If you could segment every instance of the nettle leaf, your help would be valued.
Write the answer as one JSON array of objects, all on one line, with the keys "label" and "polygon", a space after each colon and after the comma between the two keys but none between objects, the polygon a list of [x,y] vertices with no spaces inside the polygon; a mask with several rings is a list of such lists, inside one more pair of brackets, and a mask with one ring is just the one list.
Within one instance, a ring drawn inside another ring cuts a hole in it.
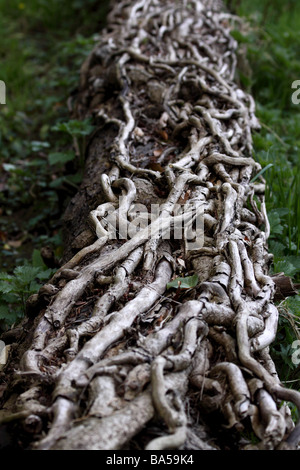
[{"label": "nettle leaf", "polygon": [[286,256],[285,259],[292,264],[293,264],[294,267],[299,271],[300,271],[300,256],[294,256],[290,255],[292,256]]},{"label": "nettle leaf", "polygon": [[5,294],[7,294],[13,291],[14,291],[14,285],[11,283],[4,281],[0,281],[0,293]]},{"label": "nettle leaf", "polygon": [[176,288],[180,287],[182,289],[188,289],[196,286],[198,282],[198,275],[196,274],[192,275],[194,276],[180,277],[179,277],[175,279],[167,284],[167,289],[172,288]]},{"label": "nettle leaf", "polygon": [[40,268],[39,267],[27,266],[20,266],[14,269],[14,274],[19,282],[25,285],[29,284],[36,278],[38,273],[40,272]]},{"label": "nettle leaf", "polygon": [[41,286],[38,282],[34,281],[33,280],[30,284],[28,292],[30,293],[34,293],[38,291],[39,290]]},{"label": "nettle leaf", "polygon": [[11,326],[15,323],[17,319],[22,317],[22,315],[20,311],[11,308],[7,305],[0,305],[0,320],[4,320],[6,325]]},{"label": "nettle leaf", "polygon": [[289,208],[282,207],[274,209],[274,213],[275,211],[279,216],[280,217],[284,217],[284,216],[289,214],[290,213],[290,209]]},{"label": "nettle leaf", "polygon": [[283,227],[281,224],[281,220],[279,214],[276,210],[269,212],[268,217],[270,225],[271,235],[273,235],[275,234],[279,235],[283,234]]},{"label": "nettle leaf", "polygon": [[0,319],[3,320],[10,320],[12,316],[11,313],[10,309],[8,305],[0,305]]},{"label": "nettle leaf", "polygon": [[291,366],[292,362],[291,364],[292,349],[290,344],[286,345],[285,345],[281,343],[280,346],[280,353],[281,357],[285,364]]},{"label": "nettle leaf", "polygon": [[94,127],[91,123],[89,119],[87,119],[83,121],[75,120],[71,120],[67,122],[61,123],[56,124],[51,130],[67,133],[71,135],[72,136],[86,136],[90,134],[94,129]]},{"label": "nettle leaf", "polygon": [[286,248],[284,244],[280,242],[272,240],[270,240],[269,247],[269,251],[276,257],[280,257],[284,255],[285,248]]},{"label": "nettle leaf", "polygon": [[9,273],[4,272],[0,272],[0,281],[9,281],[13,280],[13,276],[8,274]]},{"label": "nettle leaf", "polygon": [[282,260],[280,260],[274,263],[275,272],[284,272],[285,275],[293,277],[298,271],[298,268],[288,260],[286,259]]},{"label": "nettle leaf", "polygon": [[37,274],[37,278],[40,280],[47,280],[53,275],[56,270],[54,269],[49,268],[49,269],[43,271]]},{"label": "nettle leaf", "polygon": [[297,295],[293,297],[288,297],[285,302],[285,304],[289,310],[292,314],[298,317],[300,316],[300,295]]},{"label": "nettle leaf", "polygon": [[7,304],[14,304],[19,302],[19,297],[13,292],[12,292],[5,294],[1,295],[0,301],[2,302],[2,301],[6,303]]}]

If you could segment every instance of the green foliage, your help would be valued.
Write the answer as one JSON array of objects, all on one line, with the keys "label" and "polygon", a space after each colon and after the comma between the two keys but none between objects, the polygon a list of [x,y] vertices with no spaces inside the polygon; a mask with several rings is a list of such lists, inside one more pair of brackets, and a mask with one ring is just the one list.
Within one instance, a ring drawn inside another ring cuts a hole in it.
[{"label": "green foliage", "polygon": [[[0,212],[1,218],[0,241],[0,263],[2,271],[6,271],[13,278],[1,281],[2,290],[11,290],[6,293],[1,291],[0,304],[1,328],[5,322],[11,324],[24,313],[24,298],[36,289],[44,274],[47,278],[47,270],[29,261],[33,250],[50,244],[58,257],[61,252],[60,217],[70,199],[77,190],[82,177],[82,168],[87,136],[94,129],[89,121],[69,120],[68,99],[78,86],[81,65],[99,39],[99,32],[105,20],[108,9],[108,0],[65,0],[29,0],[25,2],[0,0],[0,52],[1,60],[0,79],[6,81],[7,105],[0,105],[0,167],[2,171],[0,183]],[[22,284],[22,276],[29,275],[28,267],[39,268],[36,278],[26,284]],[[23,274],[18,269],[25,266]]]},{"label": "green foliage", "polygon": [[76,120],[70,120],[66,122],[61,122],[56,124],[52,129],[54,131],[61,132],[67,134],[72,137],[79,158],[78,165],[83,167],[86,147],[86,136],[92,133],[95,127],[91,123],[91,119],[86,119],[82,121]]},{"label": "green foliage", "polygon": [[238,0],[232,0],[227,2],[230,8],[247,20],[249,26],[233,31],[233,35],[240,44],[246,44],[247,52],[248,68],[241,66],[239,77],[243,86],[247,80],[246,88],[253,94],[257,107],[257,114],[262,126],[261,131],[253,136],[255,153],[255,157],[261,164],[263,168],[262,172],[267,171],[266,205],[271,227],[270,248],[277,239],[286,246],[280,257],[293,257],[292,268],[290,259],[284,264],[282,259],[278,260],[279,265],[273,264],[276,272],[281,267],[298,279],[300,275],[298,258],[300,246],[300,199],[299,195],[300,185],[300,167],[299,154],[300,132],[299,116],[300,108],[292,103],[292,82],[300,77],[300,63],[299,58],[300,38],[298,33],[300,25],[300,14],[295,1],[280,2],[279,0],[271,1],[246,0],[242,2]]},{"label": "green foliage", "polygon": [[[253,95],[256,102],[257,114],[262,126],[261,131],[253,136],[255,155],[255,159],[260,162],[266,174],[266,204],[271,230],[269,242],[269,251],[275,256],[272,267],[273,273],[282,272],[300,282],[300,162],[299,158],[300,138],[300,107],[292,103],[292,82],[300,78],[300,63],[299,59],[300,41],[300,12],[297,0],[288,0],[283,2],[279,0],[227,0],[227,5],[247,21],[247,27],[234,31],[233,36],[247,51],[248,66],[242,63],[239,72],[239,78],[242,86]],[[280,316],[278,334],[271,350],[280,378],[299,389],[299,382],[297,378],[298,369],[292,361],[292,342],[299,338],[300,295],[287,299],[279,305]]]},{"label": "green foliage", "polygon": [[72,151],[68,151],[64,152],[54,152],[49,154],[48,157],[48,161],[50,165],[62,165],[75,159],[75,153]]},{"label": "green foliage", "polygon": [[192,276],[182,277],[178,277],[172,281],[167,284],[167,289],[173,288],[188,289],[196,286],[198,282],[198,276],[199,275],[195,274]]},{"label": "green foliage", "polygon": [[43,262],[39,250],[34,250],[32,257],[32,264],[29,263],[19,266],[14,269],[12,274],[8,274],[7,272],[0,272],[0,324],[4,322],[10,326],[24,316],[25,312],[26,299],[32,294],[36,293],[41,286],[41,283],[48,279],[52,275],[54,271],[47,268]]},{"label": "green foliage", "polygon": [[52,129],[55,131],[65,132],[66,133],[73,137],[87,136],[88,135],[94,130],[94,126],[91,123],[90,119],[87,119],[83,121],[75,120],[71,120],[67,122],[64,122],[56,124]]},{"label": "green foliage", "polygon": [[[257,106],[257,114],[262,126],[261,131],[253,136],[255,153],[255,157],[263,167],[261,175],[267,170],[266,204],[271,230],[269,247],[274,256],[273,272],[283,271],[297,280],[300,279],[299,259],[300,239],[300,176],[299,145],[300,141],[299,108],[292,103],[292,82],[300,77],[300,64],[298,53],[300,46],[300,38],[298,33],[300,25],[300,13],[293,1],[289,2],[248,0],[241,2],[237,0],[227,2],[236,13],[246,18],[250,27],[233,31],[233,35],[240,44],[246,44],[248,54],[249,70],[240,72],[241,83],[245,86],[245,73],[247,77],[247,88],[254,96]],[[279,241],[283,245],[279,253],[273,251],[274,243]],[[260,176],[256,175],[253,181]]]},{"label": "green foliage", "polygon": [[272,355],[275,360],[276,361],[280,377],[285,381],[294,380],[298,375],[298,370],[299,366],[293,362],[292,357],[294,352],[293,343],[294,341],[298,340],[297,328],[299,328],[300,314],[300,295],[295,295],[297,296],[287,298],[278,306],[280,314],[278,331],[276,340],[272,347]]}]

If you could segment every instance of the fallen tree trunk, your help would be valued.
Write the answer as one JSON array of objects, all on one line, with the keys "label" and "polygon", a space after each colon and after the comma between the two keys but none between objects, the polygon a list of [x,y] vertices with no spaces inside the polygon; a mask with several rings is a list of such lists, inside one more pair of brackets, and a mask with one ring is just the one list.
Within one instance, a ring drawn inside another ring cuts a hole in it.
[{"label": "fallen tree trunk", "polygon": [[[293,423],[286,401],[293,402],[300,410],[300,394],[281,385],[268,348],[276,336],[278,312],[273,302],[276,285],[268,274],[270,259],[267,248],[269,229],[264,197],[265,180],[261,177],[251,182],[261,167],[253,160],[252,133],[258,127],[253,99],[234,83],[236,63],[236,43],[230,35],[231,22],[240,21],[224,12],[219,2],[213,0],[173,2],[166,0],[141,0],[114,4],[101,40],[82,67],[80,90],[75,106],[76,117],[92,116],[97,127],[88,144],[85,174],[80,191],[70,204],[64,217],[66,244],[64,263],[38,295],[29,301],[27,326],[5,369],[7,388],[4,394],[1,421],[21,442],[20,447],[39,449],[199,449],[248,448],[267,449],[296,448],[300,437],[299,426]],[[254,431],[258,443],[246,441],[250,431]]]}]

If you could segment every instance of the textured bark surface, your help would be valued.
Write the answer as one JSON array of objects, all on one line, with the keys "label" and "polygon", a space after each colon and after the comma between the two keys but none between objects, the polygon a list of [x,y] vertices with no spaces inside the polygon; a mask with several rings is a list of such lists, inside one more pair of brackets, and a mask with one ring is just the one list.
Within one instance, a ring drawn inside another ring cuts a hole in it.
[{"label": "textured bark surface", "polygon": [[[269,227],[264,198],[265,180],[261,177],[251,182],[261,167],[253,160],[252,131],[259,129],[253,99],[235,84],[236,44],[229,30],[239,19],[228,15],[217,0],[190,1],[141,0],[114,4],[101,40],[82,67],[80,89],[74,112],[77,117],[93,116],[97,128],[89,141],[84,179],[80,190],[64,215],[66,244],[64,263],[49,282],[30,303],[27,324],[11,349],[11,357],[4,371],[6,375],[0,420],[15,441],[11,445],[35,449],[240,449],[251,448],[264,449],[297,448],[300,428],[293,422],[286,400],[300,408],[300,395],[280,383],[268,349],[277,332],[278,312],[274,304],[276,285],[268,273],[270,261],[267,246]],[[165,228],[179,220],[175,210],[178,205],[186,208],[189,204],[204,211],[204,244],[189,250],[185,231],[182,239],[165,236]],[[150,208],[151,204],[160,204],[160,212],[151,223],[155,237],[149,237],[141,229],[127,239],[110,237],[107,212],[111,206],[118,216],[118,233],[129,226],[138,203]],[[189,288],[166,289],[172,278],[198,275],[197,285]],[[254,431],[255,441],[248,440]]]}]

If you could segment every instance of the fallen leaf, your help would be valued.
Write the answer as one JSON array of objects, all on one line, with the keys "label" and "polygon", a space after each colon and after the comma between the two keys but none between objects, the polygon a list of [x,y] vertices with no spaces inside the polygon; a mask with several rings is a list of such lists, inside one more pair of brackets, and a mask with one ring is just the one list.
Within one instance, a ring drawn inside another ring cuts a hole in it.
[{"label": "fallen leaf", "polygon": [[167,141],[168,139],[168,135],[166,131],[164,130],[158,130],[158,134],[162,137],[163,140]]},{"label": "fallen leaf", "polygon": [[149,164],[149,167],[151,170],[161,172],[161,173],[164,172],[164,168],[158,163],[153,162]]},{"label": "fallen leaf", "polygon": [[189,191],[186,191],[184,195],[180,197],[179,201],[178,202],[179,204],[183,204],[188,200],[191,193],[191,190],[187,190]]},{"label": "fallen leaf", "polygon": [[23,242],[22,238],[21,240],[17,240],[7,241],[7,244],[11,247],[15,248],[19,248],[22,244]]}]

